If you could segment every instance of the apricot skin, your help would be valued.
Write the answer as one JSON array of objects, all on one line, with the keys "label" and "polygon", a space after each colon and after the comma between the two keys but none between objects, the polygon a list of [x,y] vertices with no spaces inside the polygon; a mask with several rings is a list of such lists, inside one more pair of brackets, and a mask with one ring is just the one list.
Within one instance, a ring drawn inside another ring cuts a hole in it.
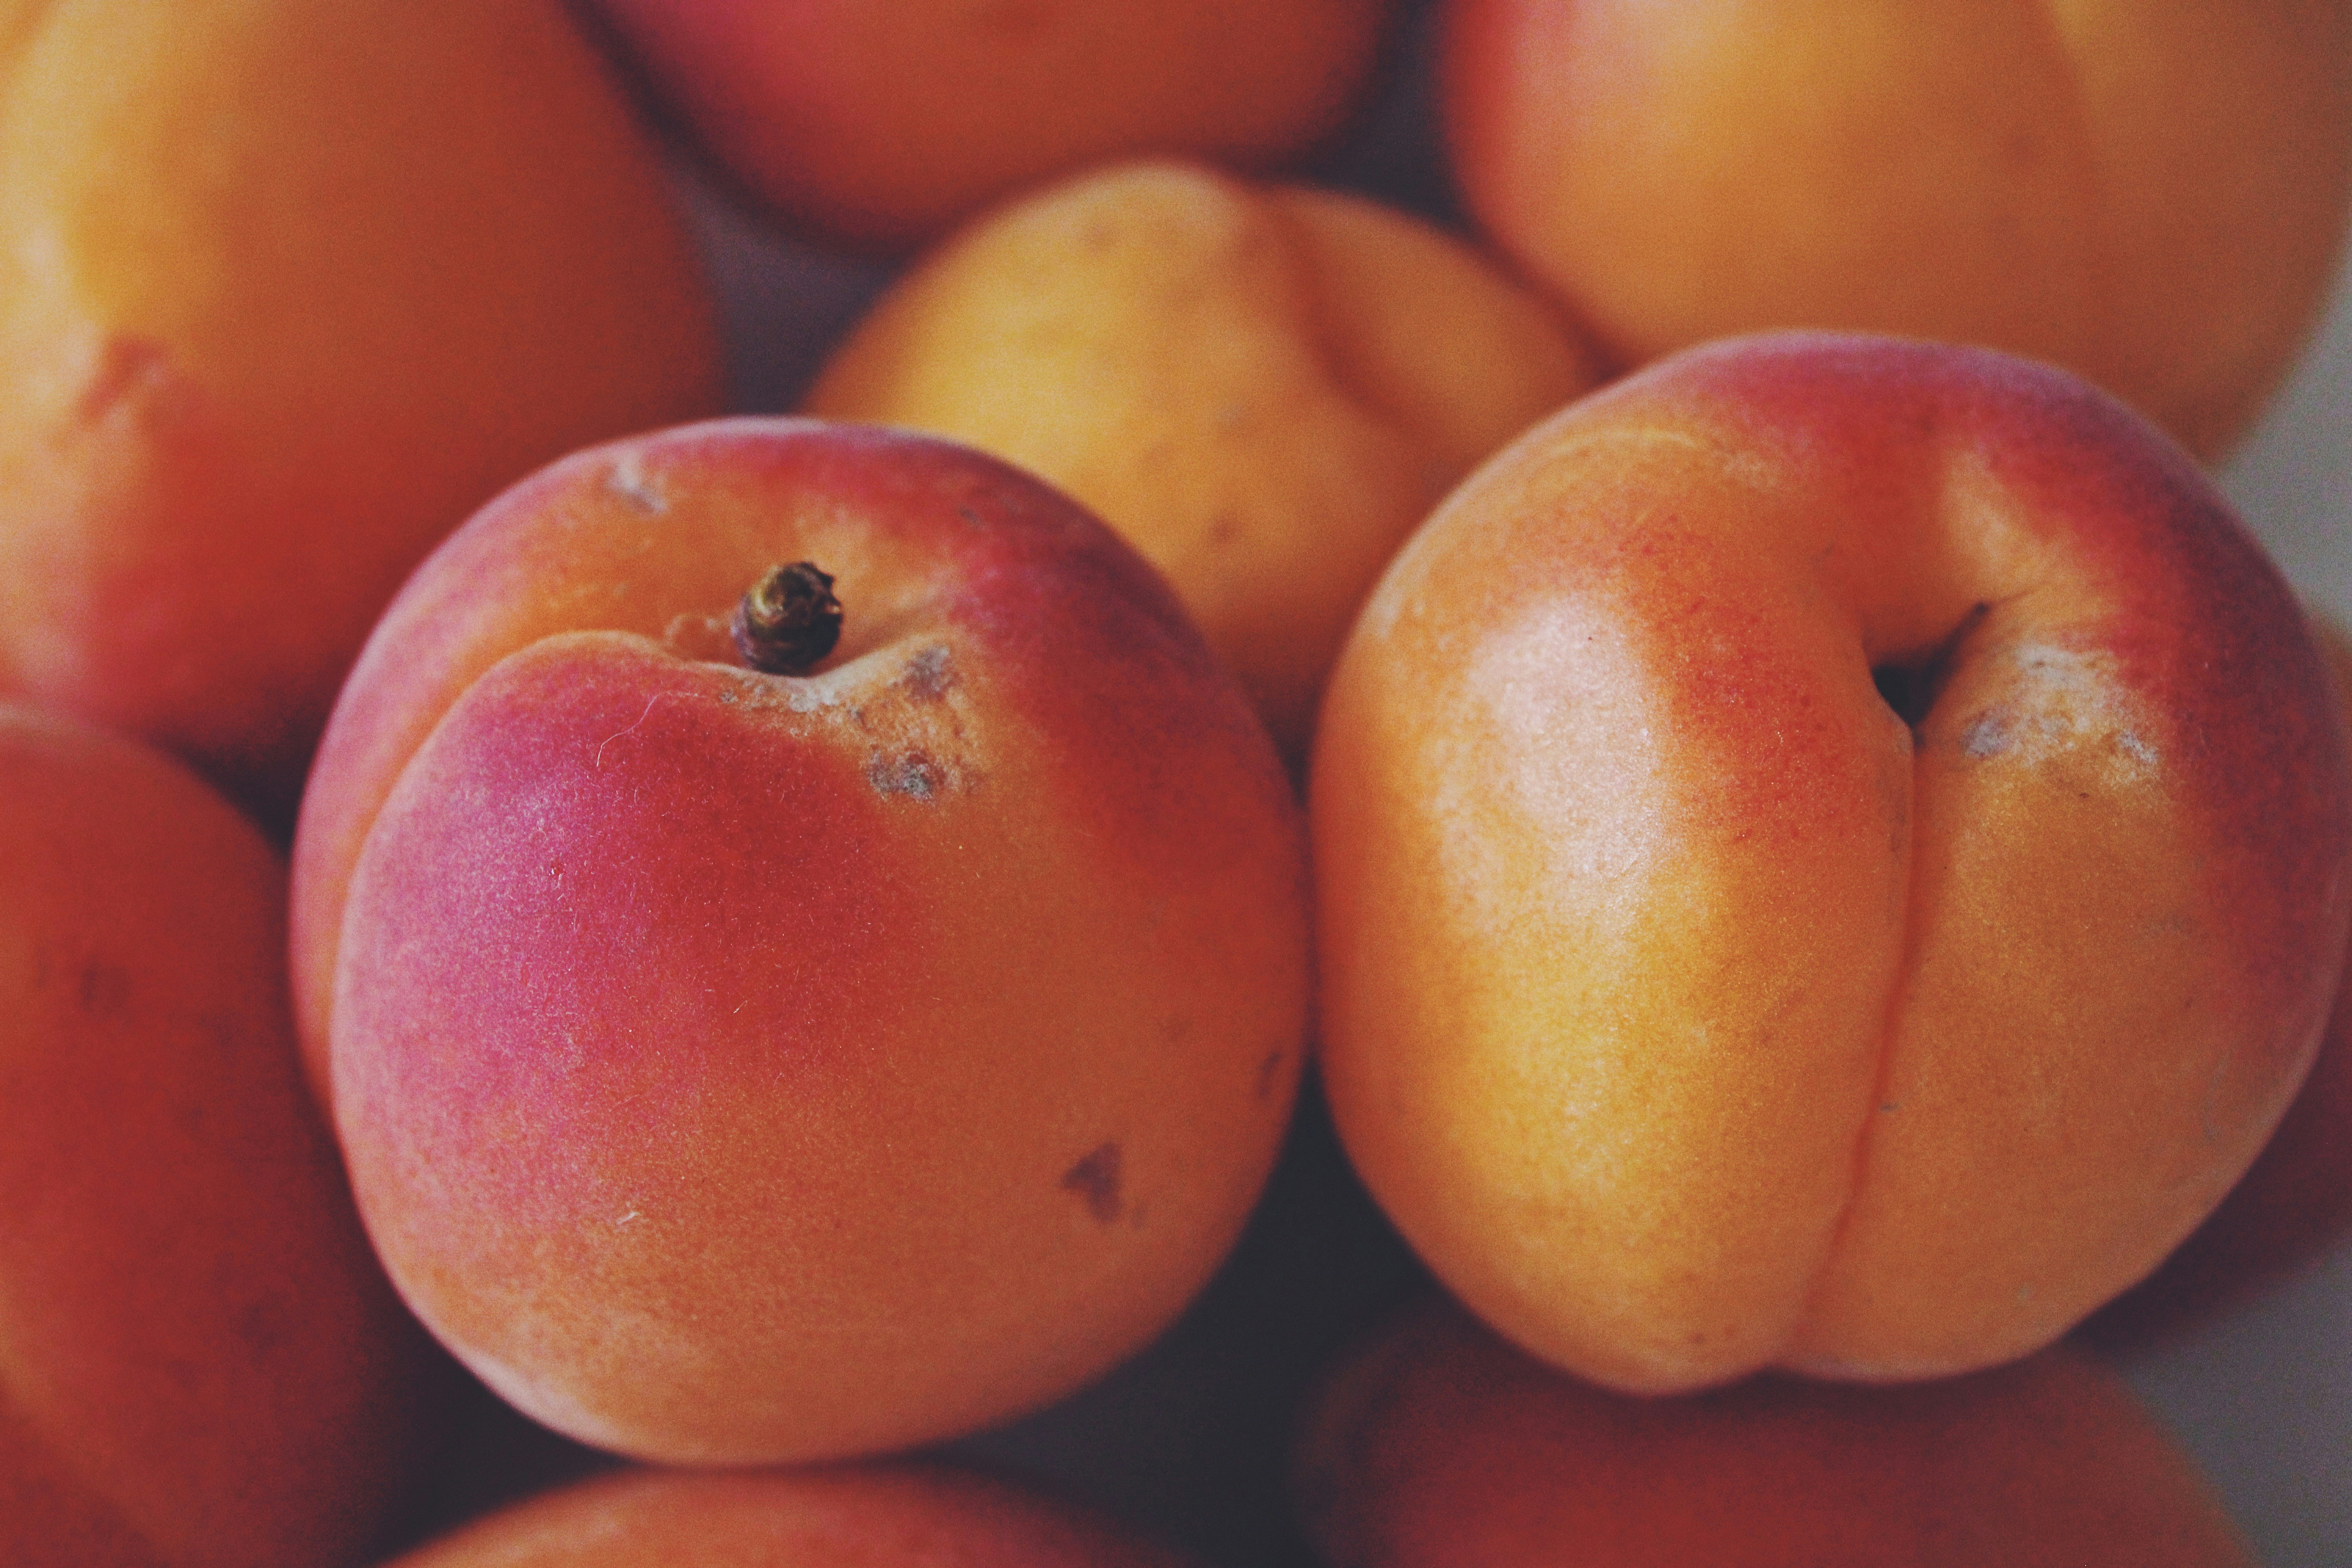
[{"label": "apricot skin", "polygon": [[[2342,731],[2322,660],[2287,588],[2186,457],[2119,405],[2060,373],[1983,352],[1874,339],[1796,334],[1737,341],[1666,361],[1537,427],[1458,489],[1391,566],[1333,676],[1312,776],[1325,1077],[1339,1129],[1372,1191],[1438,1274],[1510,1339],[1604,1384],[1654,1392],[1718,1384],[1768,1364],[1871,1381],[1954,1373],[2029,1353],[2148,1271],[2214,1206],[2260,1149],[2312,1061],[2344,955],[2348,797]],[[1900,667],[1937,689],[1913,727],[1874,689],[1874,672]]]},{"label": "apricot skin", "polygon": [[602,8],[641,67],[720,164],[788,220],[827,240],[876,249],[903,248],[936,236],[993,202],[1091,165],[1153,153],[1195,156],[1253,171],[1296,162],[1339,129],[1365,91],[1395,5],[1387,0],[1030,0],[977,5],[952,0],[602,0]]},{"label": "apricot skin", "polygon": [[1404,535],[1470,468],[1530,423],[1600,383],[1600,364],[1545,304],[1449,236],[1366,200],[1223,176],[1199,165],[1144,162],[1100,170],[992,211],[958,231],[891,289],[834,354],[805,405],[813,416],[907,426],[982,447],[1055,484],[1105,520],[1163,573],[1258,709],[1286,755],[1302,763],[1324,678],[1364,595]]},{"label": "apricot skin", "polygon": [[362,1561],[411,1499],[453,1371],[399,1305],[361,1233],[332,1144],[300,1079],[284,987],[284,867],[253,827],[177,763],[75,722],[0,704],[0,1559],[18,1568],[314,1568]]},{"label": "apricot skin", "polygon": [[652,152],[616,87],[553,0],[209,0],[132,8],[61,0],[32,9],[0,79],[0,689],[141,735],[178,752],[282,830],[335,691],[371,625],[410,569],[473,509],[530,469],[588,441],[718,411],[719,360],[712,310]]},{"label": "apricot skin", "polygon": [[1629,0],[1447,0],[1440,23],[1448,153],[1469,212],[1529,275],[1554,289],[1627,366],[1727,334],[1790,328],[1859,330],[1974,342],[2059,363],[2109,389],[2210,459],[2243,434],[2299,351],[2325,299],[2352,205],[2352,7],[2338,0],[2249,6],[2231,0],[1914,4],[1708,0],[1665,6]]},{"label": "apricot skin", "polygon": [[1412,1310],[1350,1352],[1312,1407],[1300,1441],[1297,1489],[1310,1535],[1329,1568],[1644,1568],[1706,1563],[1714,1568],[2248,1568],[2252,1560],[2185,1457],[2114,1375],[2084,1355],[2058,1350],[1977,1376],[1892,1389],[1861,1389],[1767,1377],[1688,1399],[1644,1400],[1614,1395],[1559,1374],[1496,1340],[1448,1303]]},{"label": "apricot skin", "polygon": [[[418,572],[369,645],[329,731],[298,835],[295,952],[306,1052],[330,1094],[369,1229],[407,1299],[468,1366],[528,1413],[581,1439],[652,1458],[747,1463],[866,1453],[960,1433],[1051,1399],[1139,1346],[1177,1313],[1231,1244],[1271,1165],[1300,1071],[1307,986],[1303,825],[1265,734],[1149,568],[1065,499],[982,455],[904,434],[796,421],[739,420],[687,428],[577,454],[500,498]],[[719,629],[740,592],[775,563],[808,559],[834,575],[847,615],[841,647],[806,678],[747,671]]]},{"label": "apricot skin", "polygon": [[1130,1535],[1090,1511],[974,1473],[938,1465],[893,1464],[730,1474],[641,1471],[593,1480],[519,1504],[398,1560],[394,1568],[631,1568],[649,1563],[692,1563],[705,1568],[1186,1568],[1191,1560]]},{"label": "apricot skin", "polygon": [[[2084,1331],[2102,1346],[2125,1347],[2175,1336],[2204,1324],[2308,1267],[2352,1234],[2352,963],[2347,963],[2312,1068],[2263,1152],[2211,1215],[2154,1273],[2093,1316]],[[2338,625],[2321,618],[2314,623],[2328,661],[2347,730],[2352,730],[2352,640]]]}]

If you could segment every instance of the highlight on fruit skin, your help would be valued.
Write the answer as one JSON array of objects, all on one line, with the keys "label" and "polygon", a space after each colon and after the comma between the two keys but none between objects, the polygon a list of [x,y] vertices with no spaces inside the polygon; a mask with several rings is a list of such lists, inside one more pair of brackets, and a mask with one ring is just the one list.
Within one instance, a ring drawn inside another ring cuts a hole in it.
[{"label": "highlight on fruit skin", "polygon": [[2299,605],[2190,458],[2119,404],[2061,372],[1984,351],[1837,334],[1777,334],[1718,343],[1650,367],[1541,424],[1460,487],[1390,566],[1328,689],[1312,775],[1323,1072],[1339,1131],[1370,1189],[1433,1270],[1504,1335],[1559,1365],[1625,1390],[1686,1391],[1772,1366],[1871,1382],[1949,1374],[2030,1353],[2146,1274],[2219,1203],[2276,1125],[2314,1058],[2344,959],[2352,795],[2336,698]]},{"label": "highlight on fruit skin", "polygon": [[[494,500],[416,572],[363,652],[321,746],[295,844],[294,994],[311,1082],[331,1109],[369,1232],[410,1304],[461,1360],[519,1408],[578,1440],[656,1461],[743,1464],[838,1458],[945,1439],[1051,1402],[1144,1345],[1181,1310],[1234,1243],[1275,1161],[1304,1062],[1309,976],[1303,812],[1263,727],[1155,573],[1076,504],[991,457],[901,430],[745,417],[676,428],[574,453]],[[843,610],[841,642],[803,675],[748,668],[729,631],[740,595],[779,563],[818,563]]]},{"label": "highlight on fruit skin", "polygon": [[2058,1348],[1997,1370],[1927,1384],[1877,1389],[1768,1376],[1695,1396],[1648,1399],[1612,1394],[1554,1371],[1503,1342],[1452,1303],[1433,1297],[1408,1310],[1346,1353],[1309,1406],[1300,1428],[1293,1486],[1307,1534],[1328,1568],[1673,1568],[1703,1563],[1714,1568],[2252,1568],[2252,1557],[2186,1456],[2110,1370],[2080,1351]]},{"label": "highlight on fruit skin", "polygon": [[767,1472],[624,1472],[541,1495],[472,1523],[398,1559],[388,1568],[635,1568],[652,1563],[692,1563],[699,1568],[936,1568],[950,1562],[958,1568],[1198,1568],[1191,1558],[1135,1535],[1098,1513],[1005,1480],[939,1464],[898,1463]]}]

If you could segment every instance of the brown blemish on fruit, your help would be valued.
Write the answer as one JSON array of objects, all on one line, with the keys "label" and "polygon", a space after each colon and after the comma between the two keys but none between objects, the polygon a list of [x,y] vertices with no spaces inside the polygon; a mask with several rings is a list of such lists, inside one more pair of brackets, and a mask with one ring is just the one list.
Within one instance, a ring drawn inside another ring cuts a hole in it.
[{"label": "brown blemish on fruit", "polygon": [[920,751],[909,751],[894,757],[877,752],[869,761],[866,773],[869,784],[879,795],[900,795],[921,801],[932,801],[945,789],[948,781],[942,768],[928,754]]},{"label": "brown blemish on fruit", "polygon": [[940,701],[956,683],[958,677],[953,665],[951,650],[946,644],[932,644],[919,650],[911,658],[898,682],[909,698],[921,702]]},{"label": "brown blemish on fruit", "polygon": [[2009,742],[2010,721],[2006,711],[1992,710],[1979,714],[1968,724],[1961,735],[1961,746],[1965,754],[1973,759],[1981,760],[1995,756],[2007,748]]},{"label": "brown blemish on fruit", "polygon": [[1107,1225],[1116,1222],[1122,1213],[1121,1183],[1121,1146],[1116,1142],[1107,1142],[1090,1152],[1066,1172],[1060,1182],[1061,1189],[1083,1195],[1095,1219]]}]

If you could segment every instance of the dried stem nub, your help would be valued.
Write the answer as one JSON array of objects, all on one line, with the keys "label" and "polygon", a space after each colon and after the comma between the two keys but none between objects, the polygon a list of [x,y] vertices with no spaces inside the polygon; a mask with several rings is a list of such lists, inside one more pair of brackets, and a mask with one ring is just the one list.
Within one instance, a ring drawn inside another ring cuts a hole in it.
[{"label": "dried stem nub", "polygon": [[833,577],[807,561],[772,568],[741,597],[735,610],[730,627],[737,648],[748,666],[768,674],[804,674],[829,654],[837,643],[844,616],[843,606],[832,592]]}]

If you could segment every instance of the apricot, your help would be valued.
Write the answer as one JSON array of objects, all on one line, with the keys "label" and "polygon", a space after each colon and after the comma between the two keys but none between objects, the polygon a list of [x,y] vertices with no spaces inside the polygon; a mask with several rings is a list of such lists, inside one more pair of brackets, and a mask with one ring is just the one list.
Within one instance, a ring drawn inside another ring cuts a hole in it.
[{"label": "apricot", "polygon": [[[576,453],[504,494],[423,564],[378,627],[340,700],[302,807],[292,942],[305,1052],[328,1090],[363,1217],[402,1293],[461,1360],[520,1409],[571,1436],[649,1458],[750,1464],[877,1452],[974,1429],[1066,1393],[1149,1341],[1185,1305],[1232,1244],[1273,1163],[1300,1072],[1308,985],[1303,822],[1267,736],[1150,568],[1066,498],[982,454],[900,431],[748,418],[685,427]],[[840,619],[793,660],[758,627],[776,565],[805,629]]]},{"label": "apricot", "polygon": [[1620,361],[1632,366],[1712,338],[1772,328],[1839,328],[1975,342],[2057,363],[2118,394],[2207,458],[2244,433],[2299,351],[2323,302],[2352,206],[2352,6],[2340,0],[2290,5],[2097,0],[2085,4],[1757,4],[1750,0],[1446,0],[1440,21],[1446,147],[1465,205],[1505,251],[1571,305]]},{"label": "apricot", "polygon": [[0,688],[163,743],[283,826],[335,690],[372,623],[409,570],[474,508],[531,468],[588,441],[717,410],[719,368],[711,307],[654,156],[617,89],[554,0],[198,0],[134,6],[59,0],[0,18]]},{"label": "apricot", "polygon": [[708,1473],[639,1471],[603,1478],[520,1503],[399,1559],[393,1568],[634,1568],[652,1563],[692,1563],[699,1568],[1185,1568],[1190,1559],[1138,1538],[1097,1513],[1003,1481],[947,1466],[903,1463],[815,1468],[793,1472]]},{"label": "apricot", "polygon": [[1371,202],[1330,192],[1244,183],[1196,165],[1149,162],[1093,173],[992,212],[962,229],[895,285],[835,353],[804,405],[816,416],[906,426],[978,446],[1045,478],[1094,510],[1161,570],[1256,706],[1286,755],[1303,760],[1324,677],[1364,595],[1402,538],[1471,468],[1520,430],[1601,381],[1596,362],[1548,308],[1450,236]]},{"label": "apricot", "polygon": [[1365,92],[1395,5],[1384,0],[902,0],[886,7],[862,0],[601,0],[601,8],[661,98],[681,115],[719,163],[789,222],[823,239],[869,248],[905,248],[939,235],[993,202],[1095,163],[1150,153],[1190,154],[1255,171],[1297,161],[1341,128]]},{"label": "apricot", "polygon": [[2313,1059],[2344,958],[2352,803],[2335,694],[2294,596],[2188,457],[2130,412],[2063,373],[1983,351],[1863,337],[1795,334],[1738,340],[1667,360],[1538,426],[1464,483],[1407,545],[1377,588],[1332,678],[1312,774],[1324,1072],[1338,1127],[1372,1192],[1441,1278],[1504,1334],[1559,1365],[1629,1391],[1696,1388],[1771,1365],[1871,1381],[1952,1373],[2027,1354],[2148,1271],[2209,1213],[2260,1150]]},{"label": "apricot", "polygon": [[1354,1350],[1326,1386],[1303,1431],[1296,1485],[1310,1535],[1331,1568],[1818,1568],[1833,1563],[1902,1568],[2251,1568],[2252,1557],[2186,1457],[2112,1373],[2084,1354],[2059,1350],[1975,1376],[1889,1389],[1865,1389],[1769,1377],[1685,1399],[1642,1400],[1611,1394],[1557,1373],[1498,1341],[1449,1304],[1432,1302],[1405,1314]]},{"label": "apricot", "polygon": [[182,766],[143,746],[15,705],[0,705],[0,1560],[21,1568],[310,1568],[358,1562],[377,1547],[421,1475],[451,1371],[394,1298],[361,1231],[332,1143],[301,1083],[285,994],[284,867],[253,826]]},{"label": "apricot", "polygon": [[[2093,1338],[2108,1346],[2141,1343],[2193,1330],[2296,1274],[2352,1234],[2352,964],[2347,964],[2311,1070],[2261,1154],[2209,1218],[2150,1276],[2100,1310],[2085,1327]],[[2352,729],[2352,636],[2328,619],[2315,620],[2347,729]]]}]

